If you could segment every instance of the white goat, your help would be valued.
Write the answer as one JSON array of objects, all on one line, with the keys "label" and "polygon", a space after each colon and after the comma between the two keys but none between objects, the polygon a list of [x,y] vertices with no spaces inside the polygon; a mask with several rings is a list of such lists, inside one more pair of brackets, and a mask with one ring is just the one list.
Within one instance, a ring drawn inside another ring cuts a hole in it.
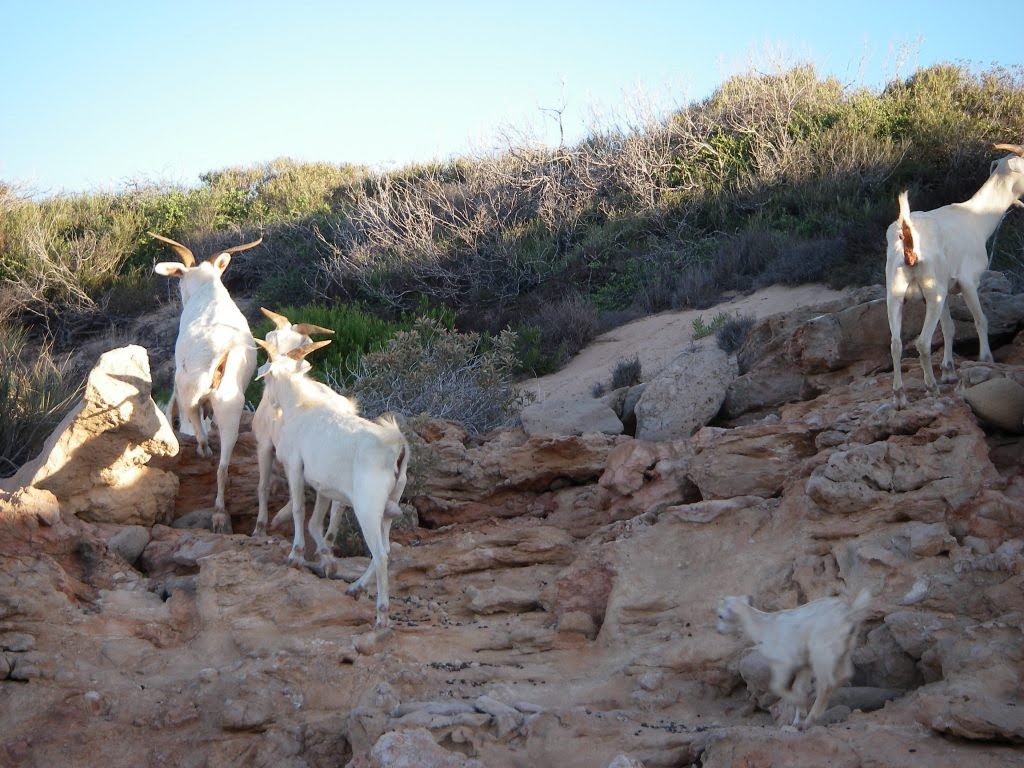
[{"label": "white goat", "polygon": [[[259,470],[258,497],[258,519],[252,536],[263,536],[267,533],[269,483],[277,435],[280,427],[281,411],[273,406],[265,391],[253,418],[252,429],[257,441],[257,454]],[[311,334],[333,334],[334,330],[306,323],[292,324],[288,318],[261,307],[263,314],[275,323],[275,329],[267,334],[265,343],[272,346],[277,354],[283,354],[312,343]],[[357,413],[355,402],[342,397],[338,402],[339,408],[348,405],[350,413]],[[274,518],[275,523],[286,514],[290,514],[290,503],[284,506]],[[336,519],[335,511],[332,507],[331,522]],[[310,385],[325,386],[311,380]],[[335,393],[325,387],[328,392]],[[340,511],[337,516],[340,521]]]},{"label": "white goat", "polygon": [[[822,715],[833,692],[849,680],[853,673],[851,657],[856,641],[857,630],[871,599],[870,591],[863,589],[850,604],[842,597],[820,598],[797,608],[765,613],[752,607],[748,596],[731,596],[723,598],[719,605],[717,630],[725,635],[741,629],[768,660],[771,671],[770,690],[782,699],[795,705],[794,726],[805,728]],[[806,711],[813,673],[816,694],[813,706],[801,724],[801,714]]]},{"label": "white goat", "polygon": [[175,348],[175,370],[174,389],[167,407],[168,420],[173,424],[173,412],[176,406],[182,418],[187,419],[197,440],[197,453],[204,458],[212,455],[201,408],[209,404],[221,438],[213,528],[217,532],[231,532],[231,524],[225,505],[228,468],[239,430],[239,423],[244,404],[244,391],[255,370],[256,353],[248,323],[221,282],[221,276],[231,260],[231,254],[257,246],[263,239],[219,251],[197,265],[193,253],[185,245],[150,232],[152,236],[170,245],[183,262],[160,262],[154,267],[157,274],[180,278],[182,311]]},{"label": "white goat", "polygon": [[986,320],[978,295],[979,280],[988,263],[986,243],[1011,205],[1020,205],[1019,199],[1024,192],[1024,147],[997,143],[994,148],[1014,153],[992,163],[989,178],[969,200],[925,212],[911,212],[906,191],[899,195],[899,218],[887,229],[887,306],[891,337],[891,351],[894,368],[894,405],[899,409],[907,405],[900,363],[903,349],[901,337],[902,307],[905,296],[914,288],[920,289],[926,302],[926,312],[921,333],[915,344],[923,370],[925,387],[933,394],[939,394],[931,364],[931,343],[937,324],[941,323],[943,338],[942,382],[956,381],[952,349],[954,330],[947,299],[954,282],[958,283],[973,317],[979,338],[979,360],[992,361]]},{"label": "white goat", "polygon": [[370,566],[346,591],[357,597],[373,574],[377,582],[376,623],[381,627],[388,626],[388,541],[392,517],[406,485],[410,448],[394,420],[385,418],[372,422],[351,413],[349,401],[305,377],[311,366],[302,358],[330,341],[315,342],[279,356],[271,345],[256,340],[267,352],[269,360],[259,371],[271,406],[281,410],[280,425],[276,430],[277,459],[284,465],[288,479],[294,528],[293,548],[288,557],[290,564],[304,564],[304,490],[306,482],[318,492],[309,527],[324,571],[328,576],[336,574],[336,563],[321,530],[329,501],[351,504],[372,558]]}]

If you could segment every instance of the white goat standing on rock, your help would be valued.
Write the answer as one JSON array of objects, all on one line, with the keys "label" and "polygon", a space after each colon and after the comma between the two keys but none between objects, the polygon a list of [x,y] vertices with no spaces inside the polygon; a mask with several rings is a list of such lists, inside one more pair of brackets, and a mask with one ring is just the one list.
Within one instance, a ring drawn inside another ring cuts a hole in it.
[{"label": "white goat standing on rock", "polygon": [[[727,635],[741,629],[768,660],[771,671],[770,691],[796,707],[793,726],[806,728],[823,714],[833,692],[853,676],[851,656],[856,642],[857,632],[871,599],[870,591],[863,589],[851,603],[840,597],[821,598],[792,609],[770,612],[764,612],[752,607],[748,596],[731,596],[723,598],[719,605],[717,631]],[[814,679],[815,700],[805,719],[801,723],[801,713],[806,712],[811,688],[812,674]]]},{"label": "white goat standing on rock", "polygon": [[[264,536],[267,532],[269,484],[274,451],[281,424],[281,410],[272,405],[265,390],[253,418],[252,429],[257,441],[257,454],[259,470],[258,497],[258,518],[252,536]],[[311,334],[333,334],[334,330],[306,323],[294,324],[286,317],[261,307],[261,312],[275,323],[275,329],[266,335],[265,343],[273,347],[276,354],[284,354],[312,343]],[[339,395],[338,407],[348,404],[350,413],[357,414],[357,409],[354,402]],[[286,504],[273,519],[275,523],[285,514],[290,514],[290,504]],[[340,512],[332,507],[331,516],[332,526],[337,518],[340,524]],[[323,387],[331,395],[337,394],[324,385],[311,381],[311,385]],[[334,535],[329,535],[329,539],[333,542]]]},{"label": "white goat standing on rock", "polygon": [[926,302],[926,312],[921,333],[915,344],[923,370],[925,387],[933,394],[939,394],[931,363],[931,343],[937,324],[941,323],[943,338],[942,382],[956,381],[952,349],[954,330],[947,299],[954,282],[958,283],[973,317],[979,340],[981,361],[992,361],[986,319],[978,295],[979,279],[988,266],[986,242],[995,230],[1009,206],[1020,205],[1019,199],[1024,192],[1024,146],[997,143],[994,148],[1014,153],[992,163],[989,178],[969,200],[925,212],[911,212],[906,190],[899,197],[899,218],[887,230],[887,256],[886,271],[888,316],[891,334],[891,351],[894,368],[894,406],[901,408],[907,405],[901,369],[902,344],[901,335],[903,300],[914,287],[920,290]]},{"label": "white goat standing on rock", "polygon": [[230,518],[226,512],[225,497],[230,459],[238,436],[240,419],[244,404],[244,391],[255,370],[256,352],[248,323],[220,280],[231,259],[231,254],[253,248],[261,243],[262,239],[219,251],[197,265],[192,251],[182,244],[151,232],[152,236],[170,245],[183,262],[160,262],[154,268],[159,275],[180,278],[182,310],[175,350],[175,369],[174,388],[167,409],[168,420],[173,424],[173,412],[176,406],[181,417],[189,422],[197,441],[197,452],[202,457],[212,456],[201,411],[205,404],[211,407],[220,437],[220,455],[217,473],[217,492],[213,522],[214,532],[231,533]]},{"label": "white goat standing on rock", "polygon": [[279,356],[272,345],[256,340],[268,353],[269,360],[260,370],[271,406],[281,410],[279,428],[275,429],[277,456],[285,468],[289,485],[294,527],[293,547],[288,557],[290,564],[304,564],[304,492],[306,482],[318,492],[309,525],[325,575],[336,574],[336,562],[322,534],[323,522],[329,501],[351,504],[372,559],[370,566],[346,591],[357,597],[373,574],[377,583],[376,623],[380,628],[388,626],[388,539],[392,518],[405,487],[410,453],[408,444],[394,420],[383,418],[371,422],[352,413],[350,401],[304,376],[312,367],[302,358],[330,341],[315,342]]}]

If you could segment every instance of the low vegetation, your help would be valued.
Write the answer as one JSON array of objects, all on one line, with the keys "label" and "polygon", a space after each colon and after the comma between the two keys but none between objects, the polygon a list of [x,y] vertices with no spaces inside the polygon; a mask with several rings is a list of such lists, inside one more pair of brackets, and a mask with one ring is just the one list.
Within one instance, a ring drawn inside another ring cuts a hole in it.
[{"label": "low vegetation", "polygon": [[29,349],[24,331],[0,324],[0,478],[13,474],[22,463],[39,453],[45,440],[74,403],[81,390],[80,378],[72,375],[67,360],[54,355],[49,348]]},{"label": "low vegetation", "polygon": [[[166,257],[162,246],[144,234],[151,229],[203,251],[263,234],[263,246],[239,256],[225,277],[229,290],[278,311],[287,306],[355,304],[384,324],[410,323],[423,307],[446,308],[459,331],[498,337],[508,327],[517,333],[510,364],[520,375],[550,373],[609,323],[669,308],[708,308],[726,291],[748,291],[768,284],[822,281],[837,287],[882,281],[884,229],[895,217],[897,192],[908,185],[915,210],[968,198],[986,177],[993,142],[1019,142],[1024,134],[1024,72],[944,64],[922,69],[879,90],[848,86],[803,64],[773,74],[751,73],[730,78],[712,95],[670,114],[605,123],[576,145],[551,148],[512,142],[494,152],[378,173],[364,167],[283,161],[205,173],[194,187],[134,183],[116,192],[36,198],[0,182],[0,319],[27,330],[33,343],[62,351],[172,296],[173,287],[152,278],[152,263]],[[994,241],[994,265],[1021,280],[1024,215],[1012,210]]]}]

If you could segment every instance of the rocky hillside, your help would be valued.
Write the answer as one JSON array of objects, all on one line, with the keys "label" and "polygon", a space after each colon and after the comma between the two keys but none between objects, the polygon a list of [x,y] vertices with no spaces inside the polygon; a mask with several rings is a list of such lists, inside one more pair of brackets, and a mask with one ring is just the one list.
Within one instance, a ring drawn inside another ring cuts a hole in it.
[{"label": "rocky hillside", "polygon": [[[620,434],[557,435],[506,430],[472,438],[455,422],[410,421],[415,463],[406,499],[420,525],[395,532],[391,563],[393,628],[375,633],[372,601],[346,597],[342,584],[285,566],[285,537],[251,538],[256,476],[250,435],[241,440],[230,503],[237,535],[215,535],[201,527],[214,480],[213,460],[198,460],[187,438],[177,442],[150,401],[147,356],[136,346],[108,353],[94,371],[82,407],[68,417],[39,460],[27,466],[0,500],[0,763],[7,765],[498,766],[987,766],[1020,765],[1024,732],[1024,481],[1021,437],[985,426],[956,392],[926,398],[917,360],[904,361],[911,407],[894,411],[876,296],[863,293],[759,321],[715,397],[725,406],[693,434],[677,418],[658,418],[669,436],[644,441]],[[715,633],[715,604],[726,594],[750,594],[756,606],[772,610],[864,587],[874,595],[855,655],[855,678],[833,697],[825,723],[802,733],[776,723],[784,714],[768,692],[765,661],[745,641]],[[1006,310],[995,365],[959,363],[969,384],[1002,377],[1024,380],[1024,336],[1016,337],[1015,297],[993,291]],[[346,558],[347,579],[360,574],[365,558]]]}]

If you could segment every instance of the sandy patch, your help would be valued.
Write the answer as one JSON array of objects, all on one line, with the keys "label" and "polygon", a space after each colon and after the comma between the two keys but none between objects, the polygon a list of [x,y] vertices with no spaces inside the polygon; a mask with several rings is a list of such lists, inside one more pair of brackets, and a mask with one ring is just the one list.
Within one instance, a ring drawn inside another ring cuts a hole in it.
[{"label": "sandy patch", "polygon": [[538,402],[551,398],[570,399],[589,396],[595,382],[608,382],[612,369],[619,360],[638,355],[642,366],[644,382],[655,376],[686,348],[693,338],[693,321],[699,316],[708,324],[720,312],[753,316],[758,319],[803,306],[822,303],[841,297],[842,293],[817,284],[794,287],[771,286],[745,296],[738,296],[707,309],[664,312],[636,320],[606,332],[596,338],[562,369],[549,375],[524,381],[522,386],[536,395]]}]

